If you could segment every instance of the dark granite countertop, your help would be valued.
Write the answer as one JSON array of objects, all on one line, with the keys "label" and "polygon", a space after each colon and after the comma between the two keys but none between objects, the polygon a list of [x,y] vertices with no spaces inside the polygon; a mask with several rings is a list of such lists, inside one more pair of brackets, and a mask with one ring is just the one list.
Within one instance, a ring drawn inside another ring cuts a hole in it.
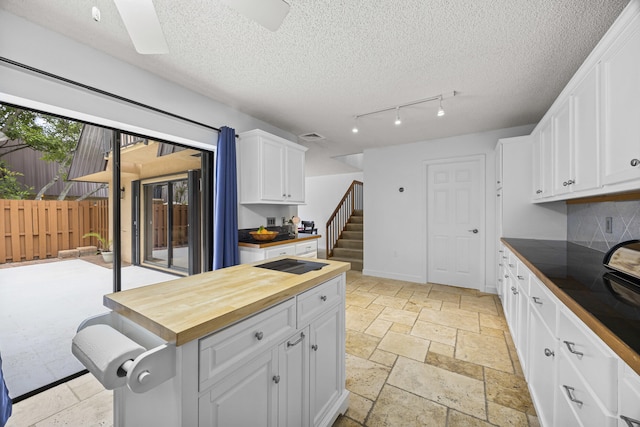
[{"label": "dark granite countertop", "polygon": [[[637,371],[640,358],[640,308],[618,298],[602,278],[609,270],[603,265],[604,253],[585,247],[563,241],[503,238],[503,242],[513,249],[538,277],[557,296],[618,354],[633,368]],[[600,332],[598,322],[609,330],[621,343],[611,342],[613,338]],[[631,350],[631,354],[619,354],[626,347]],[[577,310],[570,304],[572,300],[579,306]],[[579,308],[585,309],[588,318]],[[558,288],[553,290],[553,285]]]}]

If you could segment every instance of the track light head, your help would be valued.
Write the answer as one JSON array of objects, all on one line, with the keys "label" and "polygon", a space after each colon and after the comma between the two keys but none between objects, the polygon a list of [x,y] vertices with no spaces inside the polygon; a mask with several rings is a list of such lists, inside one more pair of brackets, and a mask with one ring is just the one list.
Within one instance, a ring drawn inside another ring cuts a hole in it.
[{"label": "track light head", "polygon": [[445,115],[445,112],[443,108],[442,107],[442,96],[440,96],[439,107],[437,114],[437,117],[441,117]]},{"label": "track light head", "polygon": [[402,122],[399,113],[399,107],[396,107],[396,117],[394,123],[395,125],[399,125],[403,123]]},{"label": "track light head", "polygon": [[359,130],[358,130],[357,126],[354,126],[352,129],[352,133],[358,133]]}]

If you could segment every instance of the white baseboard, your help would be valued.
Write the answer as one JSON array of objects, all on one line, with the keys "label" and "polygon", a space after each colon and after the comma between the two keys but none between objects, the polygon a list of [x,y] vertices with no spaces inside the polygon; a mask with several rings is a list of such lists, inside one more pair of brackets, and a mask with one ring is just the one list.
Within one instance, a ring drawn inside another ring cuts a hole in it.
[{"label": "white baseboard", "polygon": [[410,275],[395,273],[391,273],[383,271],[379,271],[368,269],[363,269],[362,274],[364,275],[377,277],[398,280],[416,283],[425,284],[426,282],[424,278],[418,276]]}]

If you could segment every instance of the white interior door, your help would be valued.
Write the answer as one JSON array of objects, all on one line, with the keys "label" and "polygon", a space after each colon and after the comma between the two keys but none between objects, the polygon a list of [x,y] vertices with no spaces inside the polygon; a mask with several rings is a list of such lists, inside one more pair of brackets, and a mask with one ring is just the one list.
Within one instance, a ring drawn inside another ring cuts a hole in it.
[{"label": "white interior door", "polygon": [[429,164],[427,168],[427,236],[428,246],[427,250],[428,266],[427,277],[430,282],[484,290],[485,281],[484,267],[485,261],[484,251],[485,243],[484,196],[485,192],[484,157],[477,157]]}]

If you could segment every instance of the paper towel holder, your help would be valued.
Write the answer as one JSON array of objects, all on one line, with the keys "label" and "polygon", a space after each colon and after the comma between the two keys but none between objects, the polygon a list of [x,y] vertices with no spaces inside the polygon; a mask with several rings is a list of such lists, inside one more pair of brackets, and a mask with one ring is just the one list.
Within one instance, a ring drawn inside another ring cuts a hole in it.
[{"label": "paper towel holder", "polygon": [[[147,339],[145,343],[138,343],[148,350],[133,359],[123,363],[118,371],[118,376],[123,376],[126,372],[126,384],[133,393],[143,393],[174,377],[176,372],[176,348],[174,344],[165,343],[151,347]],[[124,324],[125,319],[110,312],[85,319],[78,328],[78,332],[92,325],[103,324],[111,327],[131,339],[138,342],[131,333],[127,334],[123,333],[124,328],[130,330],[135,326],[141,333],[142,328],[129,321],[126,328]]]}]

